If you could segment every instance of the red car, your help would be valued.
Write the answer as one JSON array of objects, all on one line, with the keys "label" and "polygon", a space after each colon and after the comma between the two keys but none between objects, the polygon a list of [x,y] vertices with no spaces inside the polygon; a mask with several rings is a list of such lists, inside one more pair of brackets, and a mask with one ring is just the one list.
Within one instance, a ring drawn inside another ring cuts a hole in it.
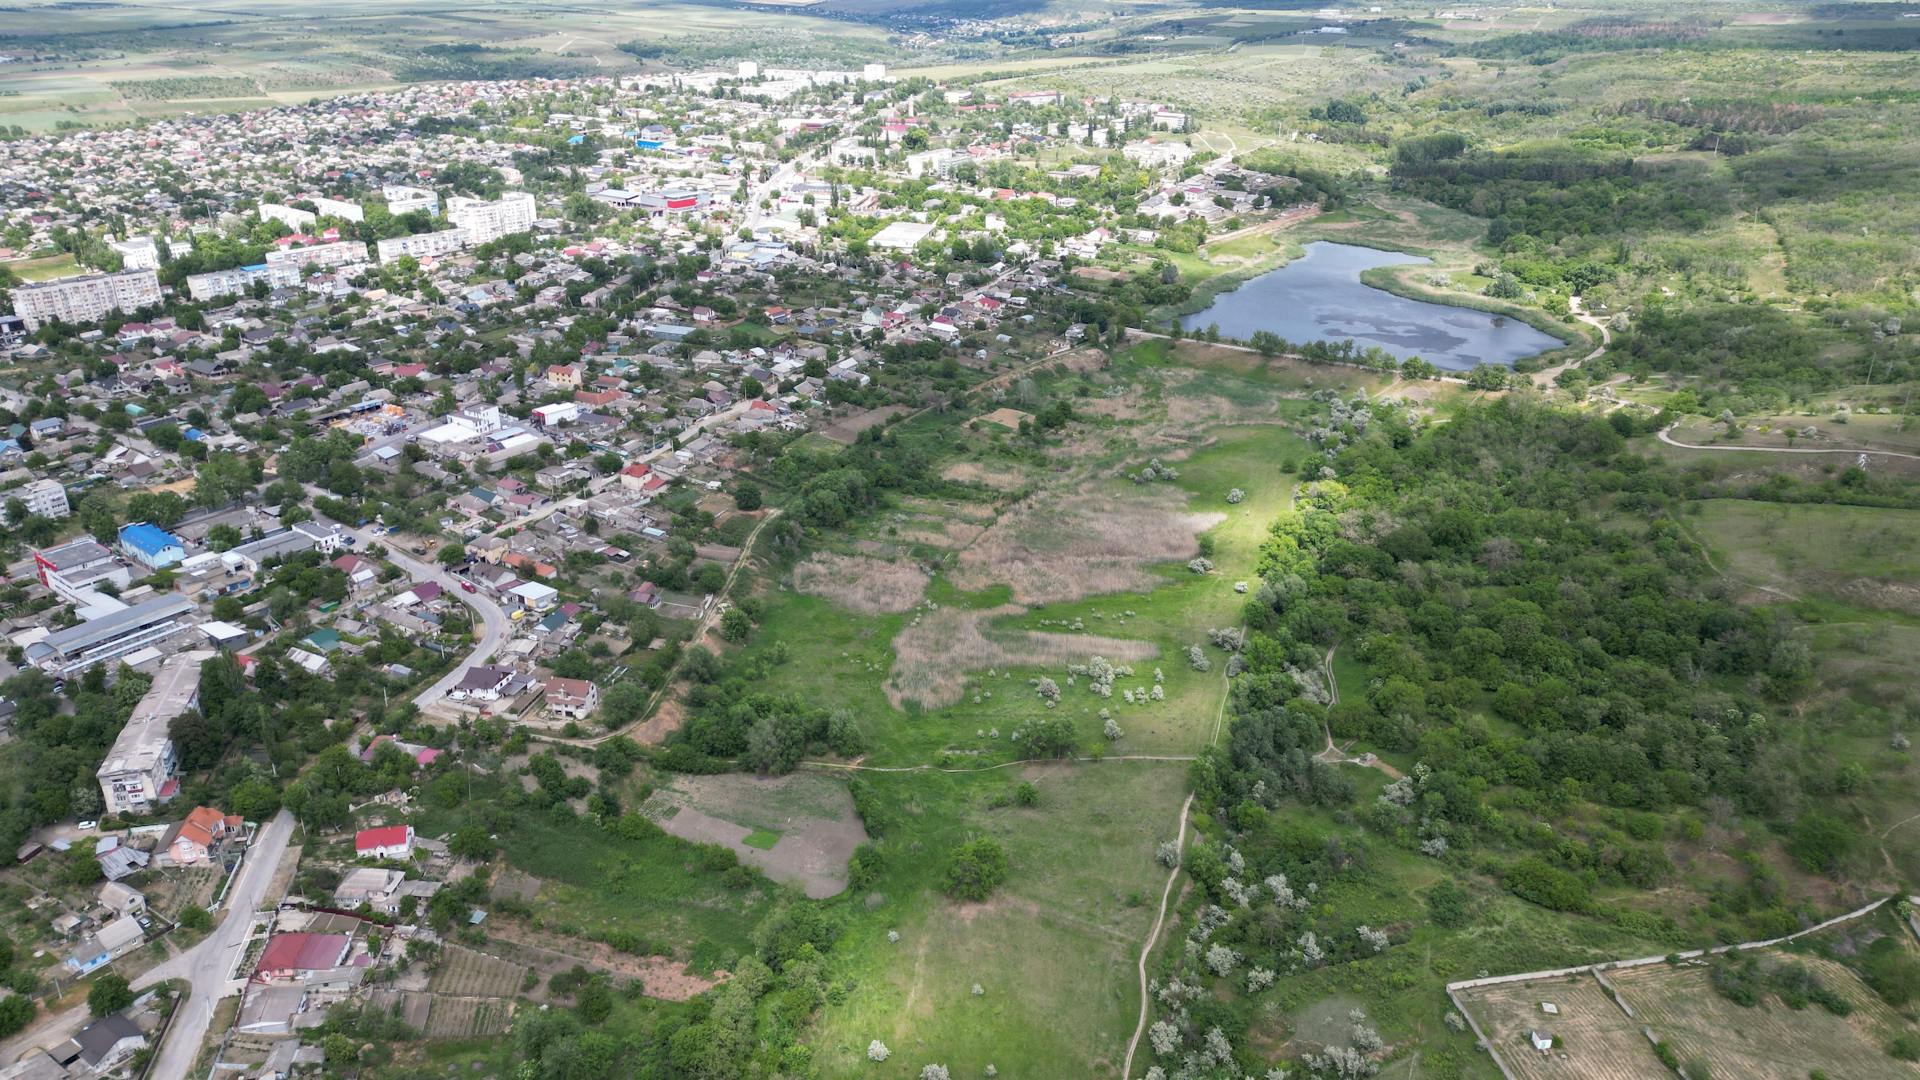
[{"label": "red car", "polygon": [[477,593],[476,586],[470,581],[462,580],[459,584],[462,589],[469,593]]}]

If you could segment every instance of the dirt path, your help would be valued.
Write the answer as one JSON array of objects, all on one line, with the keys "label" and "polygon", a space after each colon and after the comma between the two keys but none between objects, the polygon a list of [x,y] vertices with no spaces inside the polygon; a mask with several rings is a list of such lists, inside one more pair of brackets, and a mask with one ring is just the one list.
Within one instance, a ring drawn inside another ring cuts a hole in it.
[{"label": "dirt path", "polygon": [[1791,602],[1798,602],[1801,597],[1781,589],[1737,577],[1719,566],[1713,558],[1710,547],[1690,529],[1684,523],[1680,523],[1680,531],[1699,548],[1703,560],[1715,574],[1753,589],[1780,597]]},{"label": "dirt path", "polygon": [[1577,364],[1585,364],[1598,358],[1605,353],[1610,345],[1610,332],[1603,320],[1579,310],[1577,297],[1570,299],[1576,318],[1599,331],[1602,341],[1593,351],[1577,360],[1571,359],[1536,373],[1533,378],[1535,385],[1545,387],[1553,385],[1553,381],[1560,373]]},{"label": "dirt path", "polygon": [[1864,456],[1877,456],[1920,461],[1920,454],[1860,448],[1811,448],[1722,445],[1708,445],[1684,443],[1671,437],[1672,425],[1658,433],[1659,441],[1675,447],[1692,450],[1709,451],[1753,452],[1808,455],[1813,454],[1852,454]]},{"label": "dirt path", "polygon": [[[1147,963],[1164,925],[1172,893],[1180,871],[1180,860],[1168,872],[1155,921],[1139,955],[1137,966],[1140,1006],[1136,1027],[1129,1041],[1121,1074],[1122,1078],[1132,1077],[1132,1065],[1139,1042],[1146,1029],[1149,1016],[1150,999],[1148,993]],[[1215,727],[1209,739],[1209,746],[1216,744],[1223,729],[1226,709],[1231,697],[1230,685],[1225,675],[1226,665],[1222,664],[1223,694],[1216,716]],[[1175,842],[1177,852],[1183,855],[1185,840],[1194,794],[1190,792],[1184,802],[1179,817]],[[1244,625],[1240,632],[1244,641]]]}]

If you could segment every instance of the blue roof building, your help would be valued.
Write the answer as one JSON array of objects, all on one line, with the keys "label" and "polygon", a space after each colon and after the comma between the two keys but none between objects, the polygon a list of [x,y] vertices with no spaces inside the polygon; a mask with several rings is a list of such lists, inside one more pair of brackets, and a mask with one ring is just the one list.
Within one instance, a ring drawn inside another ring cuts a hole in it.
[{"label": "blue roof building", "polygon": [[119,547],[123,554],[152,570],[157,570],[180,563],[185,557],[184,541],[166,530],[149,523],[133,523],[119,529]]}]

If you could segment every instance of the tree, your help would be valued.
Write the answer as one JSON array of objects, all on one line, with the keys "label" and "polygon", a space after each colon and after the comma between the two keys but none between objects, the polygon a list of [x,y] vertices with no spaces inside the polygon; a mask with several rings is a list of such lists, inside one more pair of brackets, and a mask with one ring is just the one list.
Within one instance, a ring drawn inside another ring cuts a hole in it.
[{"label": "tree", "polygon": [[467,552],[462,544],[454,543],[441,547],[436,555],[437,561],[444,566],[451,566],[462,561],[467,558]]},{"label": "tree", "polygon": [[88,994],[88,1007],[91,1014],[97,1018],[121,1011],[132,1005],[135,997],[127,978],[115,972],[107,972],[95,978]]},{"label": "tree", "polygon": [[23,995],[12,994],[0,999],[0,1038],[10,1036],[25,1028],[33,1020],[37,1013],[37,1005],[32,999]]},{"label": "tree", "polygon": [[763,495],[759,485],[747,480],[741,480],[735,483],[734,492],[734,500],[738,509],[745,512],[750,512],[760,509],[763,504]]},{"label": "tree", "polygon": [[1005,851],[998,842],[989,837],[976,837],[961,844],[952,851],[944,875],[944,890],[955,899],[978,902],[985,900],[1007,878],[1008,862]]},{"label": "tree", "polygon": [[179,926],[185,929],[196,931],[204,931],[210,929],[212,925],[211,915],[206,909],[197,905],[189,904],[180,911],[177,920]]},{"label": "tree", "polygon": [[719,626],[721,635],[725,640],[735,643],[743,642],[752,634],[753,622],[744,610],[736,606],[728,609],[722,616]]}]

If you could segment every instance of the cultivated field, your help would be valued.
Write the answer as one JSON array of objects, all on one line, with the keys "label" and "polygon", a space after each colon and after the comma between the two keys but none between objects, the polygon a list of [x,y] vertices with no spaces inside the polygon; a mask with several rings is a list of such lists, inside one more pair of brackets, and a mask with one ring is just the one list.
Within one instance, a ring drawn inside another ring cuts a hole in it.
[{"label": "cultivated field", "polygon": [[508,998],[519,993],[527,969],[522,965],[487,955],[459,945],[448,944],[444,948],[437,968],[432,975],[428,988],[435,993],[462,996]]},{"label": "cultivated field", "polygon": [[513,1015],[514,1007],[512,1001],[488,997],[454,997],[434,994],[425,1030],[428,1038],[466,1038],[498,1034],[506,1029]]},{"label": "cultivated field", "polygon": [[[1713,990],[1707,964],[1651,965],[1605,973],[1633,1014],[1629,1016],[1591,974],[1472,989],[1460,995],[1514,1075],[1527,1080],[1618,1080],[1666,1074],[1642,1028],[1669,1045],[1680,1062],[1705,1066],[1705,1075],[1760,1080],[1804,1080],[1813,1065],[1850,1080],[1907,1080],[1920,1075],[1920,1066],[1890,1057],[1884,1044],[1911,1025],[1870,991],[1850,969],[1821,957],[1768,950],[1760,955],[1804,965],[1822,985],[1841,995],[1853,1008],[1844,1018],[1814,1004],[1795,1011],[1769,993],[1754,1007],[1742,1007]],[[1558,1045],[1546,1054],[1532,1048],[1528,1034],[1536,1029],[1556,1037]],[[1546,1014],[1541,1003],[1555,1004],[1559,1015]]]},{"label": "cultivated field", "polygon": [[1817,1006],[1792,1011],[1771,995],[1753,1008],[1740,1007],[1712,990],[1706,965],[1672,968],[1662,964],[1607,975],[1639,1017],[1673,1046],[1681,1062],[1705,1061],[1711,1075],[1766,1080],[1802,1080],[1813,1063],[1847,1080],[1907,1080],[1920,1075],[1920,1066],[1893,1058],[1883,1049],[1886,1041],[1912,1026],[1880,1000],[1847,968],[1818,956],[1793,957],[1825,985],[1842,995],[1855,1009],[1843,1019]]},{"label": "cultivated field", "polygon": [[[1571,978],[1492,986],[1464,992],[1460,996],[1514,1075],[1525,1080],[1631,1080],[1660,1074],[1664,1070],[1648,1041],[1591,975],[1582,974]],[[1536,1028],[1559,1039],[1562,1044],[1546,1055],[1533,1049],[1528,1034]],[[1545,1013],[1541,1004],[1550,1002],[1560,1010],[1557,1016]]]}]

